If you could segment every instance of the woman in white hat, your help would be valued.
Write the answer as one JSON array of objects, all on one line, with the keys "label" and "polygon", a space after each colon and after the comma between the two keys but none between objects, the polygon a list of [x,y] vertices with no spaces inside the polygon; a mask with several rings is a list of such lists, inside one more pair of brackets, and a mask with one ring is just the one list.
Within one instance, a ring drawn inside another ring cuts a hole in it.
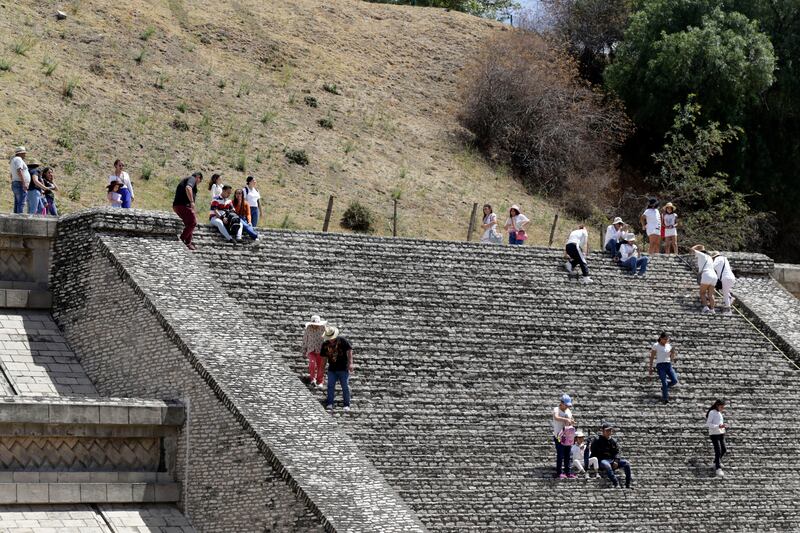
[{"label": "woman in white hat", "polygon": [[703,245],[697,244],[691,248],[697,261],[697,268],[700,279],[700,286],[699,290],[700,298],[700,302],[703,306],[702,313],[714,313],[716,304],[714,296],[714,292],[718,279],[718,277],[714,269],[713,259],[706,253]]},{"label": "woman in white hat", "polygon": [[678,254],[677,235],[677,215],[673,204],[670,202],[665,204],[662,216],[662,230],[664,234],[665,244],[664,254]]},{"label": "woman in white hat", "polygon": [[301,349],[303,356],[308,358],[310,384],[317,387],[319,389],[323,389],[325,364],[321,355],[321,347],[323,340],[323,335],[327,321],[323,320],[317,315],[311,316],[311,321],[306,323]]},{"label": "woman in white hat", "polygon": [[610,225],[606,229],[604,246],[605,250],[609,252],[613,258],[617,258],[619,255],[619,247],[621,239],[623,235],[623,228],[626,226],[621,217],[615,217]]},{"label": "woman in white hat", "polygon": [[523,245],[525,240],[528,238],[526,230],[530,222],[528,218],[520,212],[519,206],[515,204],[509,210],[509,217],[506,222],[504,227],[509,237],[509,245]]},{"label": "woman in white hat", "polygon": [[732,304],[735,299],[731,294],[732,289],[736,281],[736,278],[732,270],[728,259],[717,251],[711,251],[710,255],[713,261],[714,272],[717,274],[718,280],[715,287],[721,291],[723,298],[723,313],[728,314],[732,313]]}]

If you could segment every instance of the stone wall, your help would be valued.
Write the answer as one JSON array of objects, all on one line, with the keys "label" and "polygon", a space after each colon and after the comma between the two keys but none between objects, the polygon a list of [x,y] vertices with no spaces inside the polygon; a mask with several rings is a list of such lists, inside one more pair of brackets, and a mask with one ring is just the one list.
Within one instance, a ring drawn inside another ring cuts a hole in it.
[{"label": "stone wall", "polygon": [[[98,210],[62,218],[55,248],[52,281],[54,289],[54,316],[101,394],[180,398],[187,406],[187,423],[179,439],[177,477],[184,484],[183,510],[200,531],[344,531],[423,531],[420,523],[345,435],[341,434],[280,361],[268,350],[260,334],[251,330],[234,302],[222,293],[206,269],[175,239],[176,218],[168,215],[146,215]],[[247,379],[258,375],[269,387],[252,388]]]},{"label": "stone wall", "polygon": [[25,308],[50,308],[50,297],[48,291],[48,281],[51,245],[56,228],[56,220],[48,217],[0,214],[0,307]]},{"label": "stone wall", "polygon": [[791,264],[787,264],[776,264],[772,274],[773,278],[777,281],[797,298],[800,298],[800,265]]}]

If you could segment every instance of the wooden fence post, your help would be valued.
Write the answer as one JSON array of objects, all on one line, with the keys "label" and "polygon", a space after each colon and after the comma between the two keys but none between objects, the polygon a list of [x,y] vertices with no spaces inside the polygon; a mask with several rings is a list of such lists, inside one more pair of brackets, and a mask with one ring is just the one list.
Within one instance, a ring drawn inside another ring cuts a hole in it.
[{"label": "wooden fence post", "polygon": [[559,214],[557,211],[554,216],[554,218],[550,233],[548,247],[552,246],[554,238],[554,236],[557,224],[559,218]]},{"label": "wooden fence post", "polygon": [[328,232],[329,224],[332,212],[334,197],[334,195],[330,195],[329,198],[326,212],[322,232]]},{"label": "wooden fence post", "polygon": [[600,251],[603,251],[604,247],[604,241],[603,243],[604,237],[604,230],[603,226],[599,226],[599,234],[600,240],[599,238],[600,246]]},{"label": "wooden fence post", "polygon": [[398,201],[396,198],[392,201],[394,202],[393,211],[393,229],[392,231],[393,237],[397,237],[397,211]]},{"label": "wooden fence post", "polygon": [[474,230],[476,213],[477,211],[478,203],[473,203],[468,229],[467,237],[467,241],[471,241],[472,235]]}]

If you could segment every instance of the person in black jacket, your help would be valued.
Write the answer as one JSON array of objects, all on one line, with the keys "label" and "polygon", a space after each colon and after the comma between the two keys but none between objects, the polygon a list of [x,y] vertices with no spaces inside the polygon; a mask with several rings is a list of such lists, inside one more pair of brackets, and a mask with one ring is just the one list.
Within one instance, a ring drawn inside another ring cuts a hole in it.
[{"label": "person in black jacket", "polygon": [[619,447],[615,439],[611,438],[615,428],[610,423],[603,423],[601,427],[601,432],[593,442],[591,448],[591,456],[598,459],[600,468],[606,471],[608,478],[615,487],[619,487],[619,481],[614,471],[620,468],[624,469],[626,480],[626,487],[631,489],[631,468],[628,461],[619,457]]}]

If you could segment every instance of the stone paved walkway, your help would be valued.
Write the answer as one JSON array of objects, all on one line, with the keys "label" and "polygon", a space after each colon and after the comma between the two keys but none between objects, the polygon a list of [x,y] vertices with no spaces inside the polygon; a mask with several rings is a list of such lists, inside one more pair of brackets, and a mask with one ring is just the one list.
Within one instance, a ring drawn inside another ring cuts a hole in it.
[{"label": "stone paved walkway", "polygon": [[0,393],[5,394],[33,395],[96,396],[97,392],[47,311],[25,311],[10,309],[0,309],[0,361],[6,377],[0,376]]},{"label": "stone paved walkway", "polygon": [[167,533],[191,533],[195,531],[178,509],[173,506],[153,504],[145,505],[120,505],[101,506],[77,505],[45,506],[0,506],[0,533]]}]

